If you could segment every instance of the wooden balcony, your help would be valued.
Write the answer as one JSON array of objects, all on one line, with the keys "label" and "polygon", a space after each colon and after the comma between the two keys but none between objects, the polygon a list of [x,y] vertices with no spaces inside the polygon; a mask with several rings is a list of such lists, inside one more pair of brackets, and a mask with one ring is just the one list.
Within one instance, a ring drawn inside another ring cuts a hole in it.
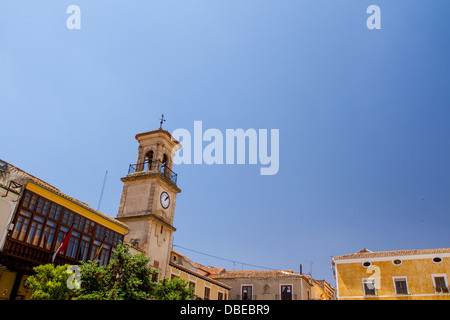
[{"label": "wooden balcony", "polygon": [[[3,251],[0,253],[9,257],[14,258],[38,265],[43,264],[52,263],[52,258],[53,252],[32,246],[22,242],[9,238],[6,242]],[[57,265],[68,264],[72,265],[79,264],[79,261],[63,255],[62,254],[58,254],[55,259],[54,264]]]}]

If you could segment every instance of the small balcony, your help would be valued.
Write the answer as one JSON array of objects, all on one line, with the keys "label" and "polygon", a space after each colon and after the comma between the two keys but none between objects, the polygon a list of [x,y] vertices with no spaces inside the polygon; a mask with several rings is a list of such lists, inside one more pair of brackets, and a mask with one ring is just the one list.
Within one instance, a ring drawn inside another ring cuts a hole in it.
[{"label": "small balcony", "polygon": [[177,174],[170,169],[165,162],[158,160],[149,161],[147,158],[144,162],[129,165],[128,175],[136,173],[147,172],[151,173],[156,172],[161,174],[166,177],[176,185],[177,183]]},{"label": "small balcony", "polygon": [[[31,246],[23,242],[8,238],[8,239],[2,252],[1,253],[8,256],[18,259],[25,260],[34,264],[44,264],[51,263],[52,259],[53,253],[48,250]],[[73,265],[75,264],[79,264],[79,261],[63,255],[58,253],[54,262],[56,265],[69,264]]]}]

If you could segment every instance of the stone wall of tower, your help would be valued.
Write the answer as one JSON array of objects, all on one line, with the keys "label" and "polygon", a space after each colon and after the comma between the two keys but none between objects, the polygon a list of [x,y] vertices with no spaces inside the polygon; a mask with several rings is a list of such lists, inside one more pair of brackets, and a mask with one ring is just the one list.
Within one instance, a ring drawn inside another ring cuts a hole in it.
[{"label": "stone wall of tower", "polygon": [[[153,159],[161,161],[165,153],[166,157],[166,167],[172,170],[173,157],[175,153],[182,145],[166,131],[162,129],[136,135],[139,144],[136,170],[121,179],[124,183],[117,219],[127,224],[130,230],[123,240],[133,245],[152,259],[150,265],[160,270],[160,277],[165,277],[168,266],[172,241],[172,234],[176,230],[173,225],[175,206],[177,193],[181,192],[174,181],[161,168],[161,163],[157,168],[143,165],[148,151],[153,150]],[[166,192],[170,198],[169,207],[165,208],[161,205],[160,197],[162,192]]]}]

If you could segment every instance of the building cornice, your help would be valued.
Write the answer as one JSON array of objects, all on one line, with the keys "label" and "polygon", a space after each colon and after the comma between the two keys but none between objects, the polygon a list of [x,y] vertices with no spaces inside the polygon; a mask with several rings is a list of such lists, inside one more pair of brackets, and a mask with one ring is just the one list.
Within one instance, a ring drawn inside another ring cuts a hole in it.
[{"label": "building cornice", "polygon": [[363,257],[352,258],[340,259],[333,259],[333,264],[343,264],[354,263],[373,262],[392,261],[397,259],[404,260],[431,259],[435,257],[446,258],[450,258],[450,253],[441,253],[438,252],[434,253],[421,254],[409,255],[391,255],[385,256],[369,257],[371,256]]}]

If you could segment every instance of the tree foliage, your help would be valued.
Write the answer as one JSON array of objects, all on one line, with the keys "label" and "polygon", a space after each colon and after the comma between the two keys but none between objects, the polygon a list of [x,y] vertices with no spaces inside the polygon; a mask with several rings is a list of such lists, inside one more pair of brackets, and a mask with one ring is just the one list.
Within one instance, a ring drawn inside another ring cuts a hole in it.
[{"label": "tree foliage", "polygon": [[75,299],[89,299],[138,300],[149,299],[152,297],[153,289],[155,285],[152,281],[152,276],[154,272],[146,266],[151,260],[143,254],[134,255],[129,253],[128,245],[119,244],[114,253],[114,257],[107,266],[98,266],[98,260],[85,262],[80,266],[81,272],[81,288],[77,290]]},{"label": "tree foliage", "polygon": [[77,283],[76,279],[68,279],[74,273],[68,270],[68,265],[56,267],[52,264],[42,265],[34,268],[36,275],[28,277],[27,283],[34,292],[31,298],[36,300],[65,299],[71,298],[76,300],[192,300],[195,296],[192,289],[188,288],[188,282],[177,278],[171,280],[165,279],[159,282],[152,281],[155,271],[147,267],[151,259],[142,254],[133,255],[129,251],[129,245],[119,244],[114,252],[114,256],[106,266],[99,266],[99,260],[83,262],[79,267],[80,273],[79,288],[72,290],[68,288],[67,280],[73,284]]},{"label": "tree foliage", "polygon": [[76,292],[74,299],[105,300],[146,300],[150,299],[165,300],[189,300],[194,299],[193,291],[187,287],[187,282],[183,280],[177,279],[168,280],[164,279],[160,282],[153,282],[152,279],[155,271],[148,268],[150,258],[146,257],[143,253],[136,255],[129,253],[129,247],[123,244],[119,244],[114,253],[114,258],[105,266],[98,266],[98,260],[85,262],[81,266],[81,287]]},{"label": "tree foliage", "polygon": [[67,281],[70,275],[67,271],[68,265],[55,266],[52,264],[47,264],[45,265],[40,265],[33,268],[36,274],[27,278],[26,285],[33,290],[31,298],[34,300],[64,300],[68,299],[72,292],[67,285]]},{"label": "tree foliage", "polygon": [[184,280],[179,278],[174,278],[170,280],[166,278],[155,284],[156,285],[153,298],[160,300],[194,300],[195,296],[192,289],[187,288],[188,283]]}]

